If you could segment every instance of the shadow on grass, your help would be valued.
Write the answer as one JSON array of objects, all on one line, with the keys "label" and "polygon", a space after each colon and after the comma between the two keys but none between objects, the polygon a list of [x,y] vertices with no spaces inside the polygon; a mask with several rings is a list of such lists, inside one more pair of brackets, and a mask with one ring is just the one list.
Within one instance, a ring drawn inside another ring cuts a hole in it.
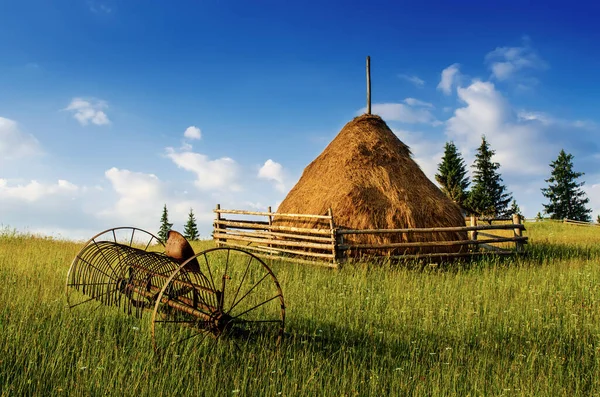
[{"label": "shadow on grass", "polygon": [[460,258],[436,262],[424,259],[398,260],[368,260],[347,263],[342,266],[342,272],[344,268],[369,270],[374,268],[395,270],[404,269],[427,272],[453,272],[497,267],[532,266],[546,265],[558,260],[600,260],[600,245],[593,245],[581,246],[543,242],[538,242],[527,245],[523,253],[512,255],[497,255],[491,253],[471,258]]}]

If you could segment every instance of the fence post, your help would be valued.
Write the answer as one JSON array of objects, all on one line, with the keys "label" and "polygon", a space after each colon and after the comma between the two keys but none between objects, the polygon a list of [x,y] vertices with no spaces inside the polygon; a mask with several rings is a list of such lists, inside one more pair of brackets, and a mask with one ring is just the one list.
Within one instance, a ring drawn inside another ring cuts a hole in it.
[{"label": "fence post", "polygon": [[[520,215],[516,214],[512,214],[512,221],[514,225],[518,225],[519,227],[515,227],[514,232],[514,236],[517,237],[522,237],[522,229],[520,228],[521,223],[521,219]],[[521,240],[515,242],[516,252],[521,252],[523,249],[523,244]]]},{"label": "fence post", "polygon": [[[268,222],[269,226],[268,230],[269,234],[269,240],[273,239],[272,232],[272,227],[271,229],[272,223],[272,216],[271,214],[272,210],[271,206],[268,206],[268,214],[269,212],[268,218]],[[269,250],[269,256],[272,256],[272,252],[273,251]],[[272,248],[272,244],[269,243],[267,247]]]},{"label": "fence post", "polygon": [[[215,214],[216,214],[215,218],[214,231],[215,233],[219,233],[221,228],[221,224],[220,226],[219,222],[221,219],[221,215],[219,211],[221,207],[220,208],[220,204],[217,204],[216,207]],[[216,246],[219,247],[221,246],[221,242],[220,244],[221,239],[218,236],[215,240],[216,242]]]},{"label": "fence post", "polygon": [[[472,215],[470,217],[470,226],[473,227],[477,226],[477,220],[476,216]],[[477,232],[478,231],[474,230],[470,232],[471,236],[470,240],[476,241],[477,239]],[[478,250],[478,246],[475,242],[473,245],[473,250]]]},{"label": "fence post", "polygon": [[330,219],[331,239],[333,246],[332,252],[333,256],[333,260],[332,262],[335,266],[337,269],[338,265],[338,256],[339,256],[338,252],[337,233],[336,231],[331,207],[329,207],[328,210],[328,215]]}]

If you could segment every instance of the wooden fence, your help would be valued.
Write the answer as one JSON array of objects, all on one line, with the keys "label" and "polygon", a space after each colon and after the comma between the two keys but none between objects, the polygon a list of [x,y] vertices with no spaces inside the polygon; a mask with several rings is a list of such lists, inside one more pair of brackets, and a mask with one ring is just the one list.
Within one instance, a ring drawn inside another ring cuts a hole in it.
[{"label": "wooden fence", "polygon": [[[271,206],[267,212],[261,212],[221,209],[218,204],[214,211],[216,215],[214,224],[213,237],[219,247],[223,245],[242,248],[255,252],[258,256],[279,257],[294,257],[296,262],[305,262],[321,264],[331,267],[336,267],[335,230],[331,210],[328,215],[284,214],[271,212]],[[275,217],[279,220],[288,219],[321,223],[323,227],[313,228],[307,228],[279,225],[274,225],[273,221]],[[226,214],[249,216],[256,219],[237,219],[224,218]],[[257,216],[266,220],[256,220]]]},{"label": "wooden fence", "polygon": [[[228,246],[246,249],[260,256],[275,259],[289,258],[295,262],[316,264],[335,268],[341,263],[361,257],[362,251],[370,258],[391,258],[402,259],[423,258],[427,259],[475,256],[492,253],[498,255],[511,255],[522,252],[528,238],[521,235],[525,229],[520,217],[484,220],[480,226],[476,217],[469,218],[469,226],[459,227],[355,230],[337,228],[330,208],[327,215],[287,214],[272,212],[270,206],[266,212],[221,209],[218,204],[215,211],[213,238],[218,246]],[[395,240],[403,242],[374,244],[352,243],[357,235],[395,235]],[[436,240],[433,236],[452,232],[457,233],[466,232],[468,239],[442,241]],[[317,226],[311,228],[288,226],[289,223],[303,224],[308,222]],[[425,241],[411,241],[411,235],[432,236]],[[504,222],[497,225],[493,222]]]},{"label": "wooden fence", "polygon": [[600,226],[600,224],[596,223],[573,220],[565,218],[562,223],[575,225],[582,226]]}]

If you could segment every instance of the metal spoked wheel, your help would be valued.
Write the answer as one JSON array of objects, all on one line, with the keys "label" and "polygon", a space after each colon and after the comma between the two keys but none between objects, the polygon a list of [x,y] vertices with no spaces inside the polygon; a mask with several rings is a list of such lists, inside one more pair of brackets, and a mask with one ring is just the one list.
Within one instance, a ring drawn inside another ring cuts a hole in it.
[{"label": "metal spoked wheel", "polygon": [[[131,291],[125,290],[125,285],[134,281],[139,273],[136,269],[140,264],[133,263],[135,253],[146,252],[153,252],[158,253],[164,251],[164,245],[158,237],[144,230],[133,227],[117,227],[99,233],[86,242],[84,246],[75,257],[67,274],[66,287],[66,295],[69,308],[73,308],[84,304],[94,304],[112,306],[121,306],[123,295],[128,298],[128,308],[141,306],[140,311],[146,303],[147,299],[143,300],[135,296]],[[167,267],[164,272],[169,275],[173,270],[174,266],[166,261]]]},{"label": "metal spoked wheel", "polygon": [[[152,317],[152,334],[154,347],[157,352],[164,354],[178,356],[202,346],[212,349],[219,340],[227,340],[231,346],[240,350],[245,343],[259,342],[264,345],[278,346],[284,333],[285,309],[284,300],[280,285],[270,268],[261,259],[250,253],[236,248],[215,248],[201,252],[181,265],[168,279],[157,297]],[[200,272],[194,272],[184,269],[186,263],[196,259],[200,267]]]}]

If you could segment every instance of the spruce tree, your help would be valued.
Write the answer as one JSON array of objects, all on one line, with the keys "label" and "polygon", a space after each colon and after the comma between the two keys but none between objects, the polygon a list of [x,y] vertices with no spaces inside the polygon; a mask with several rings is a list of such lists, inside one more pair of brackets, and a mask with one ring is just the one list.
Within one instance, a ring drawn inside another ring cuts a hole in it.
[{"label": "spruce tree", "polygon": [[477,215],[491,217],[505,216],[508,212],[508,204],[512,199],[512,195],[506,192],[506,188],[498,171],[500,164],[491,160],[496,151],[491,150],[485,136],[482,136],[482,142],[477,152],[475,160],[473,165],[474,171],[473,185],[467,201],[469,209]]},{"label": "spruce tree", "polygon": [[191,241],[196,240],[198,240],[199,235],[195,218],[193,212],[193,211],[190,207],[190,210],[187,223],[185,226],[184,231],[184,237]]},{"label": "spruce tree", "polygon": [[452,200],[463,208],[467,197],[467,190],[469,183],[467,172],[464,160],[453,142],[446,142],[444,150],[444,155],[441,162],[438,166],[438,172],[435,176],[436,181],[441,185],[441,190]]},{"label": "spruce tree", "polygon": [[523,218],[520,207],[519,206],[516,202],[517,201],[513,199],[511,203],[511,205],[506,214],[507,215],[515,215],[513,214],[519,215],[520,218]]},{"label": "spruce tree", "polygon": [[544,220],[543,219],[541,212],[538,212],[535,219],[538,221]]},{"label": "spruce tree", "polygon": [[550,186],[541,189],[544,196],[549,199],[549,204],[544,204],[545,212],[550,215],[552,219],[569,219],[588,222],[591,221],[591,209],[587,209],[586,205],[589,201],[584,191],[580,189],[585,182],[577,183],[576,179],[584,175],[584,173],[573,171],[573,155],[561,150],[557,159],[549,164],[552,170],[550,179],[545,180]]},{"label": "spruce tree", "polygon": [[166,204],[165,203],[160,221],[161,223],[160,229],[158,233],[158,237],[164,242],[166,242],[168,234],[168,233],[173,225],[172,223],[169,223],[168,218],[168,212]]},{"label": "spruce tree", "polygon": [[596,223],[600,224],[600,215],[598,215],[596,221]]}]

